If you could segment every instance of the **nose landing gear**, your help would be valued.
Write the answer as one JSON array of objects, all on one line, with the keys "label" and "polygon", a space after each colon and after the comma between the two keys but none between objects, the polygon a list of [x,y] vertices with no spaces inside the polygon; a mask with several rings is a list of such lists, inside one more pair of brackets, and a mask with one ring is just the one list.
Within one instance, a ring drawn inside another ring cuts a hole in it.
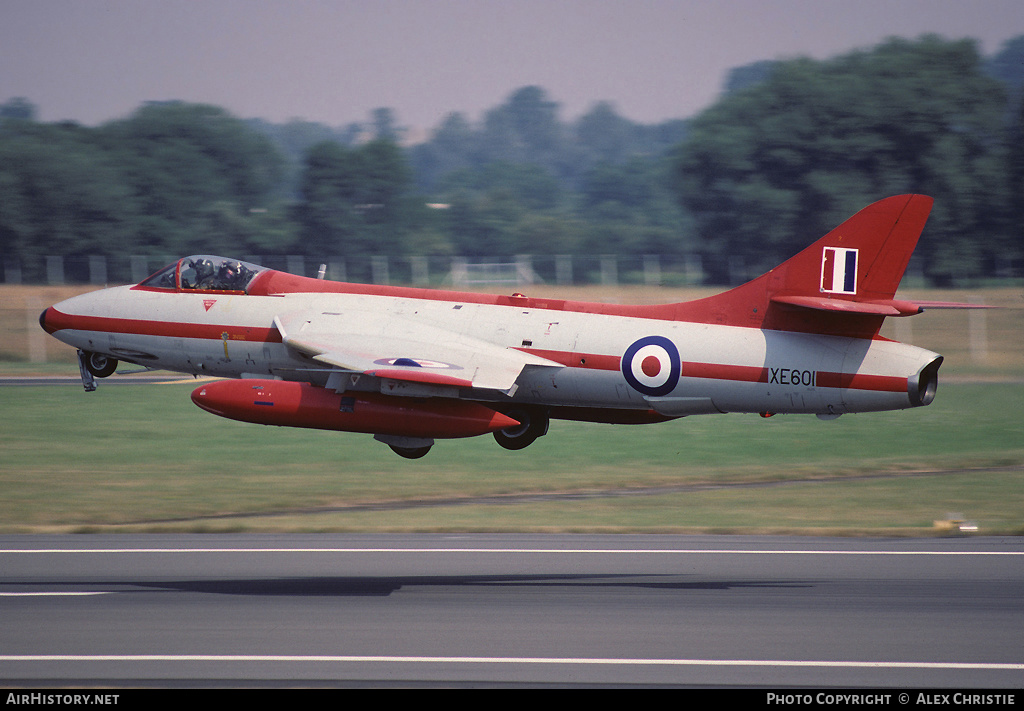
[{"label": "nose landing gear", "polygon": [[78,359],[83,386],[86,392],[91,392],[97,390],[96,378],[104,378],[113,374],[119,362],[115,359],[100,353],[78,350]]}]

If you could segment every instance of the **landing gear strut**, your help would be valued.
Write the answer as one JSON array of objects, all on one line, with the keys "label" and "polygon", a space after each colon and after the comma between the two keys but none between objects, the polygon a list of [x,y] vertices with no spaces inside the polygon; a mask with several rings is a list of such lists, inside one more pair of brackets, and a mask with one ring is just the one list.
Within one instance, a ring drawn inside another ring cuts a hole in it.
[{"label": "landing gear strut", "polygon": [[116,369],[118,361],[103,354],[78,350],[78,359],[83,386],[86,392],[91,392],[97,390],[96,378],[104,378],[113,374]]}]

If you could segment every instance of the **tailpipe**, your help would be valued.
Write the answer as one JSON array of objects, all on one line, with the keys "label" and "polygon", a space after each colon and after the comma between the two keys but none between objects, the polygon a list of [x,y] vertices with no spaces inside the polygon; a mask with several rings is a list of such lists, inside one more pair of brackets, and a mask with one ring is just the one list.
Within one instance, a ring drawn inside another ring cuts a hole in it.
[{"label": "tailpipe", "polygon": [[908,378],[908,393],[912,407],[929,405],[935,398],[938,382],[938,371],[943,361],[943,356],[938,356],[918,371],[916,375]]}]

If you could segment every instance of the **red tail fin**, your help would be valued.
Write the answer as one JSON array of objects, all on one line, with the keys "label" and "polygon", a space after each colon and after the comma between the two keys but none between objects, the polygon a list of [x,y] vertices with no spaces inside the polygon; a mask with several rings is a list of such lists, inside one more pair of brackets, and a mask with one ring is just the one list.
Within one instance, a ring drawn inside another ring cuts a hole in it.
[{"label": "red tail fin", "polygon": [[861,302],[892,299],[903,275],[934,202],[930,197],[918,195],[903,195],[884,199],[865,208],[774,271],[785,270],[783,283],[775,290],[777,294],[796,294]]},{"label": "red tail fin", "polygon": [[920,310],[915,304],[892,300],[933,205],[931,197],[919,195],[902,195],[884,199],[865,208],[810,246],[765,275],[721,295],[680,306],[679,318],[764,328],[872,338],[877,333],[885,316],[909,315]]}]

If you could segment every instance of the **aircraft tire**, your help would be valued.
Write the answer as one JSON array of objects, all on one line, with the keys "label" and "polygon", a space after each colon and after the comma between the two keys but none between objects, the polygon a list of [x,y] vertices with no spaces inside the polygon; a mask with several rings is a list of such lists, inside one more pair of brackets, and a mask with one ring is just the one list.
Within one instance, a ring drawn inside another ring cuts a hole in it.
[{"label": "aircraft tire", "polygon": [[517,408],[502,412],[512,418],[522,423],[518,426],[495,431],[493,435],[498,444],[507,450],[520,450],[530,445],[539,437],[547,433],[549,421],[546,412],[538,410],[521,409]]},{"label": "aircraft tire", "polygon": [[85,361],[86,367],[94,377],[105,378],[113,374],[119,362],[115,359],[100,353],[92,352],[87,352]]},{"label": "aircraft tire", "polygon": [[400,447],[393,445],[389,445],[392,450],[401,457],[409,459],[416,459],[421,458],[427,454],[431,448],[430,444],[429,446],[413,448]]}]

